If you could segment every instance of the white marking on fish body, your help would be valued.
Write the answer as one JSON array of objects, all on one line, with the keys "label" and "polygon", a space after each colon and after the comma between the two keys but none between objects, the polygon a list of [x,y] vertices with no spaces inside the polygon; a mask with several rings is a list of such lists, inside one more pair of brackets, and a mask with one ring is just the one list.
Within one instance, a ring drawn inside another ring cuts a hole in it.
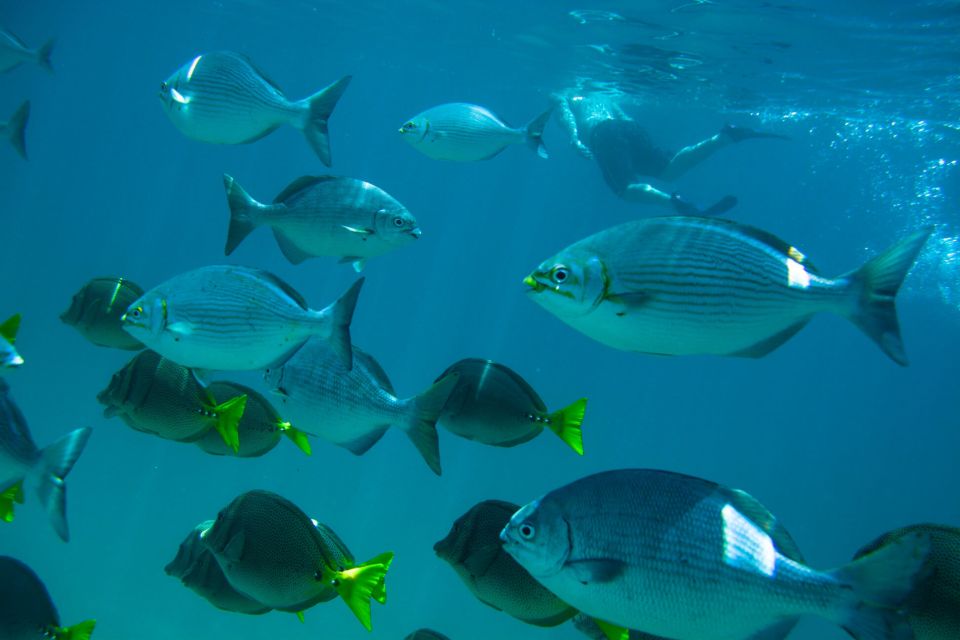
[{"label": "white marking on fish body", "polygon": [[750,571],[759,571],[765,575],[772,577],[776,571],[777,553],[772,540],[769,536],[746,518],[732,504],[728,504],[721,509],[724,542],[723,546],[725,563],[733,567]]},{"label": "white marking on fish body", "polygon": [[187,75],[188,82],[192,77],[197,66],[203,56],[199,54],[192,62],[189,68]]},{"label": "white marking on fish body", "polygon": [[809,273],[804,266],[792,258],[787,258],[786,263],[788,274],[788,286],[796,288],[807,289],[811,283],[811,278]]}]

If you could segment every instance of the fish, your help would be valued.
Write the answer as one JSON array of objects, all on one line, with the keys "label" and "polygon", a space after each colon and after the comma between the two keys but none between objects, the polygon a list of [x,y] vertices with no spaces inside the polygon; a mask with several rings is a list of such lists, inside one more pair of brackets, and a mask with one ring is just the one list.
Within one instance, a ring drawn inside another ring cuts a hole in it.
[{"label": "fish", "polygon": [[433,546],[438,557],[450,565],[474,596],[483,603],[528,624],[544,627],[554,627],[577,615],[577,610],[561,600],[538,582],[508,554],[501,547],[499,535],[521,505],[498,500],[484,500],[474,506],[456,520],[447,536]]},{"label": "fish", "polygon": [[21,319],[21,314],[15,314],[2,323],[0,323],[0,374],[5,370],[17,368],[24,364],[24,360],[15,348],[16,336],[19,330]]},{"label": "fish", "polygon": [[217,144],[243,144],[255,142],[269,134],[282,125],[288,124],[302,131],[311,147],[325,166],[331,166],[328,119],[353,77],[347,75],[309,97],[294,101],[289,100],[276,83],[271,80],[246,57],[237,53],[222,51],[198,55],[186,63],[161,84],[159,96],[171,121],[187,137],[200,141]]},{"label": "fish", "polygon": [[60,315],[61,322],[73,327],[90,342],[98,346],[126,350],[139,350],[144,348],[143,344],[123,329],[121,318],[131,304],[143,295],[144,291],[142,287],[130,280],[122,277],[108,276],[93,278],[74,294],[69,308]]},{"label": "fish", "polygon": [[0,122],[0,137],[5,137],[24,160],[28,160],[26,148],[25,133],[29,118],[30,110],[30,101],[24,101],[7,122]]},{"label": "fish", "polygon": [[902,367],[908,364],[895,307],[895,295],[933,230],[929,227],[911,234],[858,269],[835,278],[823,277],[802,252],[771,234],[749,226],[721,219],[685,216],[642,219],[621,224],[574,243],[540,264],[524,281],[530,298],[573,328],[599,342],[621,350],[664,355],[690,355],[699,354],[759,358],[771,353],[804,327],[817,312],[830,312],[847,318],[876,343],[887,356]]},{"label": "fish", "polygon": [[918,583],[903,605],[916,640],[955,640],[960,637],[960,528],[936,524],[925,523],[907,526],[885,533],[862,548],[854,555],[855,561],[890,545],[897,545],[900,540],[919,533],[930,537],[931,549],[928,560],[929,570],[925,579]]},{"label": "fish", "polygon": [[437,381],[455,373],[460,374],[457,384],[444,406],[438,424],[458,436],[493,446],[510,447],[527,442],[536,437],[547,428],[578,454],[583,455],[581,426],[586,408],[587,399],[579,399],[567,407],[551,413],[535,390],[517,373],[504,365],[488,360],[469,358],[454,363],[443,372]]},{"label": "fish", "polygon": [[354,345],[354,367],[347,371],[328,343],[312,340],[280,367],[265,370],[264,379],[273,394],[277,395],[284,414],[304,432],[317,436],[346,449],[358,456],[367,452],[384,434],[391,425],[397,426],[407,435],[431,470],[438,476],[442,473],[436,424],[437,419],[456,382],[456,375],[445,378],[417,396],[405,399],[398,398],[385,372],[375,359]]},{"label": "fish", "polygon": [[273,610],[233,588],[223,573],[216,559],[203,542],[203,537],[214,524],[214,520],[207,520],[193,529],[179,546],[176,556],[165,568],[165,573],[180,580],[182,584],[210,602],[215,607],[225,611],[255,615],[261,615]]},{"label": "fish", "polygon": [[96,397],[105,408],[104,417],[119,417],[134,430],[179,442],[196,442],[212,431],[234,452],[240,451],[239,424],[245,412],[248,397],[244,394],[232,396],[219,403],[212,393],[197,377],[194,371],[163,357],[151,350],[144,350],[136,355],[120,370],[113,375],[108,386]]},{"label": "fish", "polygon": [[206,387],[212,395],[219,400],[242,396],[246,396],[246,404],[237,426],[239,441],[238,449],[234,451],[215,430],[209,430],[195,443],[205,452],[215,455],[243,457],[258,457],[272,450],[284,435],[307,455],[311,455],[311,448],[306,435],[282,419],[266,398],[255,390],[237,383],[225,381],[213,381]]},{"label": "fish", "polygon": [[448,637],[436,631],[425,628],[421,628],[407,635],[404,640],[450,640]]},{"label": "fish", "polygon": [[542,158],[549,157],[542,139],[543,130],[552,112],[552,107],[543,112],[522,128],[513,128],[485,107],[466,103],[449,103],[436,106],[426,110],[404,123],[399,130],[404,140],[420,152],[434,159],[464,162],[491,159],[513,144],[526,144]]},{"label": "fish", "polygon": [[32,484],[57,535],[65,542],[69,541],[69,531],[66,515],[66,489],[65,480],[84,449],[92,431],[90,427],[83,427],[72,431],[44,449],[39,449],[32,438],[25,418],[11,397],[9,385],[0,377],[0,497],[0,519],[9,522],[13,520],[13,502],[23,503],[22,489],[24,481]]},{"label": "fish", "polygon": [[50,61],[50,57],[54,44],[54,40],[49,40],[43,45],[36,49],[29,49],[23,41],[10,31],[0,27],[0,73],[8,71],[26,62],[33,63],[48,71],[53,73],[53,68]]},{"label": "fish", "polygon": [[296,179],[275,198],[272,204],[263,204],[254,199],[230,176],[225,174],[224,181],[230,212],[230,221],[224,255],[229,255],[258,225],[271,227],[278,246],[289,262],[299,264],[312,257],[325,256],[341,257],[341,262],[350,262],[357,272],[361,271],[367,259],[383,255],[412,242],[420,237],[421,232],[416,220],[404,206],[379,187],[358,179],[334,176],[304,176]]},{"label": "fish", "polygon": [[386,599],[384,578],[393,558],[393,552],[383,553],[367,562],[357,564],[340,539],[325,524],[322,528],[293,503],[274,493],[255,490],[241,494],[220,511],[215,522],[202,537],[205,546],[212,552],[230,583],[236,589],[271,608],[299,612],[313,604],[340,596],[367,630],[372,630],[370,604],[371,598],[383,603]]},{"label": "fish", "polygon": [[61,626],[59,614],[44,584],[32,569],[22,562],[9,556],[0,556],[0,638],[7,640],[89,640],[96,624],[96,620],[88,620],[69,627]]},{"label": "fish", "polygon": [[717,640],[778,638],[803,615],[814,615],[837,624],[860,640],[898,640],[913,637],[901,606],[923,574],[930,547],[929,535],[911,534],[859,560],[830,571],[818,571],[791,557],[796,555],[796,544],[775,517],[750,494],[702,479],[671,472],[645,469],[624,469],[598,473],[573,482],[532,501],[515,513],[500,535],[505,550],[547,589],[585,614],[603,622],[609,637],[622,637],[628,628],[676,640]]},{"label": "fish", "polygon": [[362,277],[335,303],[319,311],[310,309],[302,296],[286,282],[266,271],[238,266],[209,266],[182,273],[151,289],[131,304],[121,318],[125,330],[152,350],[186,367],[220,371],[261,370],[286,360],[312,336],[327,338],[345,367],[352,366],[349,327],[362,283]]}]

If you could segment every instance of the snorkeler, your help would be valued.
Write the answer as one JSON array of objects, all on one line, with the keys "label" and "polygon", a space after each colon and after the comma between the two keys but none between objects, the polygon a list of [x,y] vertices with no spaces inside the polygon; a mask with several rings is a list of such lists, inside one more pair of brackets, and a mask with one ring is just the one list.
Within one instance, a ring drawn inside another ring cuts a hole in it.
[{"label": "snorkeler", "polygon": [[645,129],[623,111],[614,95],[597,92],[584,95],[572,90],[561,94],[554,94],[560,118],[570,137],[571,143],[582,155],[596,161],[608,186],[620,197],[629,201],[670,207],[681,215],[720,215],[735,206],[738,200],[730,194],[703,211],[677,194],[662,191],[648,182],[648,178],[669,182],[678,178],[726,146],[753,138],[768,138],[789,139],[785,136],[729,125],[724,126],[720,132],[700,142],[683,148],[672,155],[656,146]]}]

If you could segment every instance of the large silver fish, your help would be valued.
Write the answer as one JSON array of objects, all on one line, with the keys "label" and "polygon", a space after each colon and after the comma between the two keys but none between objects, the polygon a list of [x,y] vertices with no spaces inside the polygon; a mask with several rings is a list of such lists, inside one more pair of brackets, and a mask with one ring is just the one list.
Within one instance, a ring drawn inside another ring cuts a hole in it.
[{"label": "large silver fish", "polygon": [[830,571],[817,571],[794,559],[796,545],[771,513],[748,494],[697,478],[669,472],[631,469],[597,473],[546,494],[519,510],[500,534],[506,549],[537,580],[564,601],[624,634],[626,627],[676,640],[733,640],[778,638],[803,615],[818,616],[841,626],[859,640],[909,640],[913,635],[901,606],[923,574],[930,547],[929,535],[911,534],[859,560]]},{"label": "large silver fish", "polygon": [[0,72],[6,72],[26,62],[37,64],[48,71],[53,71],[50,61],[50,57],[54,44],[54,40],[49,40],[42,46],[36,49],[29,49],[23,41],[11,32],[0,27]]},{"label": "large silver fish", "polygon": [[0,137],[6,138],[22,158],[26,161],[27,155],[25,137],[25,131],[29,119],[30,109],[30,101],[24,101],[7,122],[0,122]]},{"label": "large silver fish", "polygon": [[351,76],[346,76],[313,95],[298,101],[289,101],[282,91],[244,56],[229,52],[213,52],[196,56],[175,72],[161,86],[160,95],[168,116],[181,132],[193,139],[216,144],[241,144],[253,142],[269,134],[281,125],[288,124],[302,131],[311,146],[324,164],[329,166],[331,162],[327,120],[351,80]]},{"label": "large silver fish", "polygon": [[436,421],[457,380],[457,375],[448,376],[418,396],[406,399],[397,398],[386,374],[376,359],[354,346],[354,367],[348,371],[328,344],[322,341],[312,340],[281,366],[266,371],[265,380],[273,392],[279,396],[283,414],[303,431],[345,448],[357,455],[362,455],[380,439],[391,425],[399,427],[408,436],[427,464],[438,475],[442,474]]},{"label": "large silver fish", "polygon": [[32,438],[24,416],[11,397],[8,385],[0,378],[0,519],[9,522],[13,520],[13,502],[23,502],[22,486],[25,481],[33,486],[48,515],[52,526],[60,538],[65,541],[70,540],[66,514],[66,486],[64,481],[82,452],[92,431],[88,426],[75,430],[43,449],[39,449]]},{"label": "large silver fish", "polygon": [[4,370],[20,367],[24,362],[24,360],[15,347],[16,337],[21,322],[21,318],[20,314],[15,314],[9,318],[0,325],[0,375]]},{"label": "large silver fish", "polygon": [[758,358],[767,355],[803,328],[815,313],[831,312],[848,318],[898,364],[907,365],[894,302],[897,291],[932,231],[928,228],[914,233],[854,271],[835,278],[823,277],[802,252],[765,231],[725,220],[689,217],[662,217],[629,222],[601,232],[573,244],[542,263],[524,281],[533,300],[577,330],[602,343],[623,350],[669,355],[704,354]]},{"label": "large silver fish", "polygon": [[149,348],[186,367],[214,370],[245,370],[264,369],[285,360],[313,335],[327,339],[344,366],[349,369],[352,361],[349,327],[363,279],[358,280],[339,300],[319,311],[310,309],[301,295],[284,281],[269,272],[238,266],[208,266],[178,275],[148,291],[128,308],[122,319],[125,329]]},{"label": "large silver fish", "polygon": [[493,158],[512,144],[526,144],[542,158],[549,157],[542,140],[543,131],[552,111],[552,107],[539,115],[522,128],[513,128],[485,107],[466,103],[447,103],[428,109],[404,123],[399,130],[404,139],[417,150],[434,159],[467,162]]},{"label": "large silver fish", "polygon": [[7,640],[89,640],[96,621],[88,620],[69,627],[61,626],[59,614],[44,584],[31,568],[20,561],[8,556],[0,556],[0,638]]},{"label": "large silver fish", "polygon": [[421,234],[416,220],[405,207],[379,187],[353,178],[330,176],[303,176],[293,181],[268,205],[255,201],[231,176],[223,175],[231,215],[225,254],[229,255],[258,226],[270,226],[283,255],[295,265],[313,256],[339,256],[342,262],[351,262],[359,272],[368,258],[379,256],[417,240]]}]

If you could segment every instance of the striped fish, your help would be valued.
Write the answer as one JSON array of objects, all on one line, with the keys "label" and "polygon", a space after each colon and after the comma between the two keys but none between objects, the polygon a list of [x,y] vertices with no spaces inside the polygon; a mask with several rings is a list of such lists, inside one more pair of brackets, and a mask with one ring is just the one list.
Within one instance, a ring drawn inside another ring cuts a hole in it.
[{"label": "striped fish", "polygon": [[281,410],[287,418],[306,433],[318,436],[361,456],[380,439],[392,424],[404,431],[434,473],[441,475],[441,468],[436,421],[456,383],[457,375],[448,376],[420,395],[409,399],[398,399],[385,372],[373,357],[354,347],[354,366],[348,372],[327,343],[312,340],[280,367],[266,370],[265,380],[272,392],[279,396]]},{"label": "striped fish", "polygon": [[208,266],[178,275],[148,291],[130,306],[121,319],[127,331],[157,353],[186,367],[214,370],[251,370],[262,369],[283,362],[312,336],[320,336],[328,340],[344,367],[349,369],[352,362],[349,327],[363,279],[358,280],[338,301],[319,311],[310,309],[300,294],[289,285],[274,275],[257,269],[235,266]]},{"label": "striped fish", "polygon": [[66,517],[66,488],[64,481],[82,452],[92,431],[87,427],[74,430],[44,449],[39,449],[34,442],[23,414],[14,402],[5,381],[0,378],[0,521],[13,521],[13,502],[23,503],[22,487],[25,480],[33,484],[36,492],[47,513],[54,530],[63,541],[69,541],[69,532]]},{"label": "striped fish", "polygon": [[25,160],[27,159],[25,136],[26,127],[29,119],[30,109],[30,102],[25,100],[7,122],[0,122],[0,136],[7,139],[21,157]]},{"label": "striped fish", "polygon": [[273,204],[266,205],[254,200],[231,176],[223,175],[231,215],[225,254],[229,255],[258,225],[272,227],[277,242],[285,257],[294,265],[314,256],[337,256],[344,262],[351,262],[359,273],[366,259],[384,254],[418,239],[421,233],[416,220],[403,205],[375,185],[354,178],[330,176],[304,176],[296,179],[275,198]]},{"label": "striped fish", "polygon": [[405,140],[420,152],[434,159],[466,162],[490,159],[497,155],[510,145],[526,143],[542,158],[549,157],[542,140],[543,130],[552,111],[552,107],[535,118],[522,128],[512,128],[485,107],[464,103],[448,103],[430,108],[403,124],[399,131]]},{"label": "striped fish", "polygon": [[42,46],[37,49],[29,49],[22,40],[9,31],[0,27],[0,73],[8,71],[26,62],[37,64],[50,72],[54,71],[49,60],[54,44],[54,40],[49,40]]},{"label": "striped fish", "polygon": [[170,118],[180,131],[190,138],[216,144],[243,144],[253,142],[269,134],[281,125],[288,124],[302,130],[308,142],[324,164],[329,166],[331,162],[328,132],[328,119],[352,77],[346,76],[311,96],[297,101],[289,101],[278,86],[270,80],[242,55],[228,52],[214,52],[196,56],[161,84],[160,97]]},{"label": "striped fish", "polygon": [[831,312],[850,319],[896,363],[907,365],[894,300],[901,283],[933,230],[928,228],[912,234],[856,270],[833,279],[821,276],[805,256],[795,248],[765,231],[724,220],[687,217],[666,217],[627,222],[577,242],[546,261],[525,279],[530,297],[568,324],[597,341],[618,349],[663,355],[706,354],[759,358],[771,353],[796,333],[818,312]]}]

